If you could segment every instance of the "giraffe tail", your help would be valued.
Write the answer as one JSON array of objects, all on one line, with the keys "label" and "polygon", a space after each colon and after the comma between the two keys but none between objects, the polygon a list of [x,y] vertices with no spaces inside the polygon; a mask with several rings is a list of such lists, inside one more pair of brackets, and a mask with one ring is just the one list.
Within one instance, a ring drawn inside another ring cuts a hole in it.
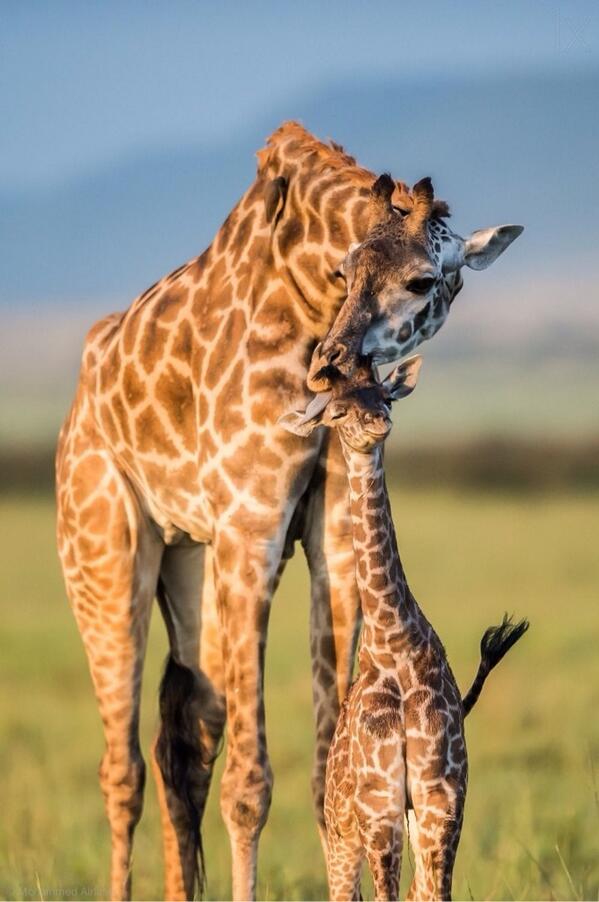
[{"label": "giraffe tail", "polygon": [[200,829],[201,815],[194,797],[193,789],[197,773],[204,765],[204,756],[199,732],[198,711],[196,699],[198,691],[196,676],[190,668],[179,664],[170,653],[166,660],[159,693],[160,729],[156,744],[156,757],[165,785],[183,804],[185,810],[194,863],[194,876],[202,896],[205,886],[205,869],[203,847]]},{"label": "giraffe tail", "polygon": [[[178,661],[173,646],[167,657],[159,692],[160,728],[155,747],[155,755],[165,786],[182,804],[186,817],[190,849],[193,859],[193,877],[202,898],[205,889],[206,877],[201,831],[201,823],[212,766],[219,751],[224,718],[224,712],[207,677],[200,671],[186,666]],[[168,597],[163,580],[158,579],[157,598],[163,611],[168,609]],[[203,736],[211,739],[210,750]]]},{"label": "giraffe tail", "polygon": [[480,647],[481,657],[479,667],[471,687],[463,698],[464,716],[467,716],[478,700],[484,684],[488,675],[529,628],[529,621],[524,619],[516,623],[512,623],[512,618],[505,614],[500,625],[488,627],[481,640]]}]

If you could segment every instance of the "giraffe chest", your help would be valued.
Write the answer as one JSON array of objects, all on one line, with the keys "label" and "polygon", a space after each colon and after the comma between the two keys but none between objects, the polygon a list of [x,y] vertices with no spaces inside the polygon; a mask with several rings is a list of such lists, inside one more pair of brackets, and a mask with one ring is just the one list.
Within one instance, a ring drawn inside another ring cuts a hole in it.
[{"label": "giraffe chest", "polygon": [[[301,404],[304,395],[305,367],[300,353],[272,355],[267,361],[251,354],[245,339],[227,361],[211,361],[196,381],[191,367],[184,369],[166,361],[153,376],[151,398],[130,416],[127,429],[112,430],[109,436],[147,511],[161,531],[166,542],[178,541],[182,532],[201,542],[210,541],[217,523],[230,520],[243,529],[272,531],[303,490],[323,436],[306,443],[277,426],[277,418],[295,402]],[[99,411],[104,423],[114,423],[122,414],[125,398],[117,394]]]},{"label": "giraffe chest", "polygon": [[216,523],[229,519],[260,529],[270,529],[305,486],[305,475],[314,461],[321,436],[307,442],[290,435],[276,424],[278,417],[293,405],[306,401],[306,371],[314,342],[278,281],[266,281],[260,268],[244,281],[225,272],[218,262],[200,278],[199,287],[192,285],[190,272],[177,276],[177,281],[137,304],[108,331],[95,340],[92,355],[98,362],[89,373],[97,420],[104,437],[132,481],[148,513],[166,536],[176,539],[181,531],[200,541],[209,541]]}]

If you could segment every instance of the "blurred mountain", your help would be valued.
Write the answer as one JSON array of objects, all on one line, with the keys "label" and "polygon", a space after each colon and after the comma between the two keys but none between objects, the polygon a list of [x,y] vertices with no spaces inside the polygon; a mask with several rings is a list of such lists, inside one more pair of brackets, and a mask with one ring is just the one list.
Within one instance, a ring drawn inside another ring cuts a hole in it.
[{"label": "blurred mountain", "polygon": [[458,231],[504,222],[523,222],[528,229],[505,259],[503,277],[528,270],[543,278],[556,273],[575,275],[592,264],[599,235],[596,212],[599,178],[598,71],[556,75],[516,74],[511,77],[433,80],[348,80],[295,99],[225,145],[147,148],[113,166],[43,190],[0,192],[0,241],[4,263],[0,272],[0,304],[38,305],[75,300],[84,303],[107,297],[124,307],[135,294],[208,244],[227,212],[254,177],[254,153],[264,142],[264,137],[284,119],[299,118],[320,137],[334,136],[372,170],[388,169],[408,182],[431,173],[439,195],[451,202]]},{"label": "blurred mountain", "polygon": [[206,246],[231,207],[255,177],[255,154],[269,132],[287,118],[298,118],[320,137],[338,140],[365,165],[412,182],[430,173],[439,196],[451,202],[456,230],[462,232],[502,222],[523,222],[524,234],[489,272],[465,274],[465,287],[443,331],[426,350],[427,376],[407,421],[419,430],[449,434],[494,430],[570,432],[596,430],[596,389],[599,375],[598,226],[599,178],[599,70],[542,75],[521,73],[500,77],[393,80],[348,79],[291,101],[223,145],[146,148],[112,166],[40,190],[0,192],[0,316],[2,320],[0,366],[0,442],[54,436],[74,384],[83,334],[98,315],[127,307],[136,294]]}]

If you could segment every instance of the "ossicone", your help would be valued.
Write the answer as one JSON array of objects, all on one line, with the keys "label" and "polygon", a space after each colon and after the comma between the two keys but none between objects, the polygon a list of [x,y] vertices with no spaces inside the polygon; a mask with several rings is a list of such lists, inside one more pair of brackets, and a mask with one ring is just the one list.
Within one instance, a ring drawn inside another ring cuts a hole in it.
[{"label": "ossicone", "polygon": [[386,221],[393,213],[393,208],[391,199],[396,186],[395,182],[389,173],[382,173],[371,186],[369,203],[370,209],[369,228],[372,228],[378,224]]}]

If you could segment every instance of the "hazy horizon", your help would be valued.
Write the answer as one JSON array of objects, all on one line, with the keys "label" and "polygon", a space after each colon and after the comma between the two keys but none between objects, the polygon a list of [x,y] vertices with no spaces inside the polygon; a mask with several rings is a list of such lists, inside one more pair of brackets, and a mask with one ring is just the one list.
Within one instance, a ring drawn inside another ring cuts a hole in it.
[{"label": "hazy horizon", "polygon": [[503,222],[522,222],[525,233],[487,273],[465,273],[465,287],[445,328],[423,350],[431,379],[412,415],[419,430],[449,434],[480,431],[593,431],[596,414],[592,402],[597,373],[599,230],[595,213],[599,200],[599,6],[575,1],[562,10],[539,0],[493,7],[465,1],[458,11],[442,0],[420,6],[382,1],[373,8],[350,2],[294,8],[267,2],[210,7],[178,0],[168,7],[140,4],[59,2],[48,8],[11,5],[0,12],[3,26],[0,104],[8,128],[0,152],[0,239],[3,250],[0,285],[3,352],[0,356],[2,442],[52,436],[73,390],[82,339],[94,318],[125,307],[151,283],[203,249],[255,174],[255,152],[281,120],[297,117],[321,138],[333,137],[376,173],[385,169],[410,182],[430,173],[438,195],[450,201],[455,229],[462,232]]}]

